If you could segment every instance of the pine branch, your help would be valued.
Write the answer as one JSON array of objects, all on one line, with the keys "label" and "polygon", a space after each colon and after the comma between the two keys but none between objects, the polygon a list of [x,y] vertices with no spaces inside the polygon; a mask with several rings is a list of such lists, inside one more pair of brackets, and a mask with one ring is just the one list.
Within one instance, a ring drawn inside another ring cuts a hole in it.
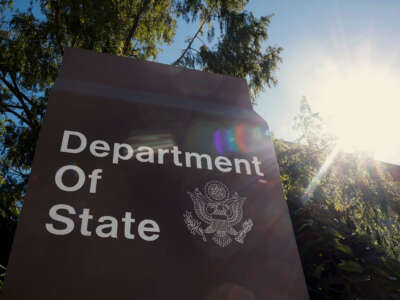
[{"label": "pine branch", "polygon": [[13,173],[22,177],[27,176],[27,175],[16,169],[9,166],[9,170],[13,172]]},{"label": "pine branch", "polygon": [[7,112],[12,114],[22,121],[26,123],[31,129],[35,129],[33,128],[35,127],[31,121],[25,118],[20,114],[19,114],[16,112],[12,110],[7,107],[2,107],[4,108],[0,108],[0,110],[3,110]]},{"label": "pine branch", "polygon": [[[8,87],[19,100],[20,101],[24,101],[21,99],[25,99],[28,103],[32,105],[33,103],[33,101],[27,97],[24,93],[21,92],[16,83],[15,80],[11,75],[10,73],[10,77],[12,80],[13,84],[12,84],[6,80],[7,79],[3,76],[0,77],[1,81]],[[25,102],[24,104],[26,105]]]},{"label": "pine branch", "polygon": [[[22,96],[23,100],[24,98],[31,106],[33,103],[33,101],[27,97],[24,93],[21,92],[17,85],[16,80],[12,74],[10,72],[10,77],[13,83],[14,87],[18,94]],[[30,112],[28,107],[22,99],[20,99],[21,103],[25,108],[26,110],[27,115],[29,111],[30,114]]]},{"label": "pine branch", "polygon": [[198,53],[200,53],[200,51],[194,48],[190,48],[190,50],[192,50]]},{"label": "pine branch", "polygon": [[203,27],[206,22],[207,18],[204,18],[201,23],[199,27],[199,28],[195,34],[191,39],[188,44],[188,45],[184,50],[180,56],[172,65],[178,65],[182,59],[183,59],[187,52],[188,51],[193,48],[191,47],[194,41],[202,30]]},{"label": "pine branch", "polygon": [[23,109],[23,107],[21,106],[10,104],[6,104],[7,107],[9,107],[17,109]]},{"label": "pine branch", "polygon": [[[1,81],[5,84],[14,95],[18,101],[21,105],[21,107],[12,105],[10,104],[6,106],[8,107],[4,107],[4,110],[14,115],[31,127],[32,129],[36,126],[35,125],[33,121],[33,116],[29,108],[25,102],[24,100],[25,100],[30,104],[32,104],[32,102],[26,95],[22,93],[18,87],[14,77],[10,74],[10,78],[11,78],[13,84],[7,81],[5,77],[0,77]],[[14,111],[10,109],[10,107],[14,108],[21,109],[26,113],[27,118],[26,118]]]},{"label": "pine branch", "polygon": [[59,1],[56,1],[55,4],[55,11],[56,35],[56,41],[60,49],[62,57],[64,54],[64,50],[60,40],[61,40],[60,33],[61,32],[60,27],[60,10]]},{"label": "pine branch", "polygon": [[136,16],[131,29],[130,30],[128,35],[124,43],[124,45],[122,53],[124,56],[126,55],[128,50],[129,44],[131,40],[134,36],[138,27],[140,18],[147,10],[149,6],[150,2],[150,0],[146,0],[148,1],[143,1],[143,4],[140,9]]}]

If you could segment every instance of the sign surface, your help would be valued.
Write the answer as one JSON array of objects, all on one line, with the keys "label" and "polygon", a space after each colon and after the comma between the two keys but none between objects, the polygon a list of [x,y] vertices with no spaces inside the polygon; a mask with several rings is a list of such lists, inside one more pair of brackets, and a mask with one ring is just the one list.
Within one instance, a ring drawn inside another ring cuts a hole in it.
[{"label": "sign surface", "polygon": [[308,299],[304,279],[286,203],[283,197],[278,167],[267,124],[252,110],[245,81],[240,79],[107,55],[76,49],[66,49],[60,75],[51,93],[46,117],[41,131],[27,193],[10,259],[3,297],[8,300],[47,299],[275,299]]}]

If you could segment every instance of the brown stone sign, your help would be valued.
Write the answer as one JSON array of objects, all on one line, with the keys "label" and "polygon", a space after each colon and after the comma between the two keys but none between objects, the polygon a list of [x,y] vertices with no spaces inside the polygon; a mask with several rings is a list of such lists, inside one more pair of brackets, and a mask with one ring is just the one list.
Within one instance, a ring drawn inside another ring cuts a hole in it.
[{"label": "brown stone sign", "polygon": [[8,268],[3,297],[8,300],[133,299],[308,299],[305,283],[286,203],[283,197],[278,167],[267,124],[252,110],[245,81],[240,79],[153,63],[95,53],[78,49],[66,49],[60,75],[51,92],[47,113],[40,135],[25,202],[20,219]]}]

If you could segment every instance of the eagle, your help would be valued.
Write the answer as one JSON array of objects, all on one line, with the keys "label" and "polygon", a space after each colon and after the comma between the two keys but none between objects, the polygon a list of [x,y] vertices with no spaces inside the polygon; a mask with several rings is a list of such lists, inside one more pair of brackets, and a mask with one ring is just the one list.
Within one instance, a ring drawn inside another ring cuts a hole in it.
[{"label": "eagle", "polygon": [[195,214],[202,221],[208,225],[204,230],[205,233],[210,234],[214,234],[212,238],[218,245],[224,247],[230,244],[232,240],[231,236],[236,236],[239,234],[234,227],[237,224],[242,220],[243,214],[243,206],[247,198],[241,197],[235,192],[232,196],[228,196],[224,199],[218,200],[214,200],[209,197],[204,196],[202,192],[197,188],[192,192],[188,192],[193,202]]}]

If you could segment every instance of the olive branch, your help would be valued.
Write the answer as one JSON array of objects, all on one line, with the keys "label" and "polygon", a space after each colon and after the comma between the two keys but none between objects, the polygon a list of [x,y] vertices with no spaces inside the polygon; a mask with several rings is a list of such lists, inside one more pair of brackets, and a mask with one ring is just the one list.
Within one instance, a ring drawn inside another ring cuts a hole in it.
[{"label": "olive branch", "polygon": [[242,229],[235,238],[236,241],[242,244],[244,243],[244,238],[245,238],[247,233],[252,229],[253,225],[253,221],[250,219],[249,219],[242,223]]},{"label": "olive branch", "polygon": [[188,228],[191,234],[194,235],[198,234],[198,235],[202,236],[203,241],[206,242],[207,240],[204,233],[203,229],[199,226],[201,226],[201,224],[198,220],[194,219],[191,213],[192,212],[186,211],[183,216],[184,216],[184,221]]}]

